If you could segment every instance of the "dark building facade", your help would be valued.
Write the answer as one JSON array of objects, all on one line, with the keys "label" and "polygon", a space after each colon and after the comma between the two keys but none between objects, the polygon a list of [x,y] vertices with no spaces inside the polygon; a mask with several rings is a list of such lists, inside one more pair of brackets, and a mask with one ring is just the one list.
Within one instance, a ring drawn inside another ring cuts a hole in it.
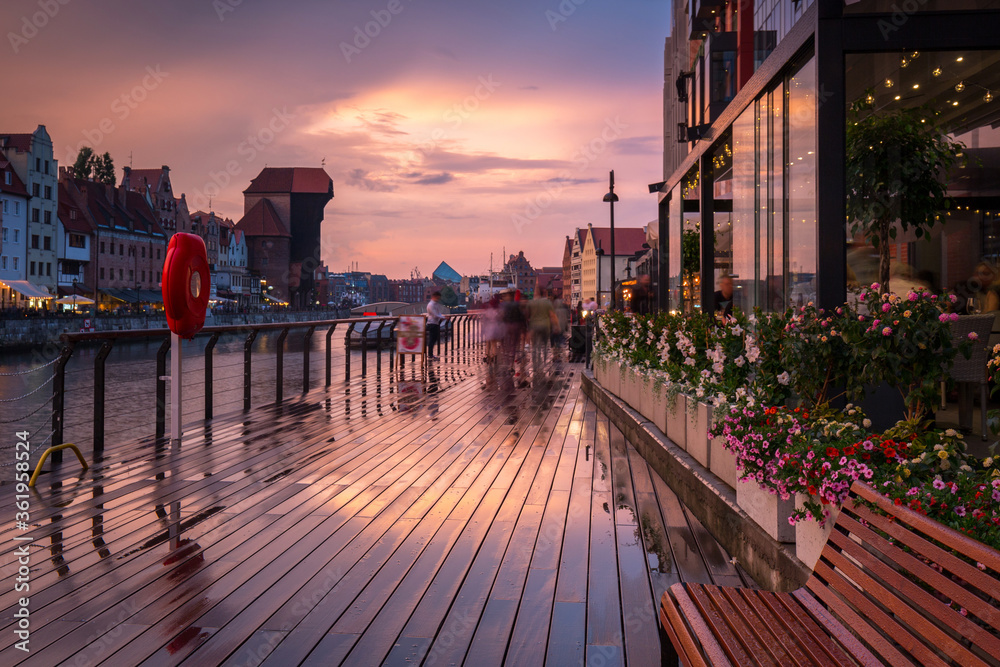
[{"label": "dark building facade", "polygon": [[[275,290],[280,289],[292,306],[305,307],[315,302],[317,294],[315,280],[316,270],[321,264],[321,228],[326,204],[334,198],[333,183],[323,168],[296,167],[292,168],[264,168],[245,191],[245,216],[277,218],[286,233],[260,240],[254,244],[250,243],[251,233],[247,232],[251,268],[275,281]],[[275,269],[275,262],[281,262],[281,272]],[[287,253],[287,258],[276,256]],[[270,225],[276,231],[278,225]],[[266,265],[261,262],[266,258]]]}]

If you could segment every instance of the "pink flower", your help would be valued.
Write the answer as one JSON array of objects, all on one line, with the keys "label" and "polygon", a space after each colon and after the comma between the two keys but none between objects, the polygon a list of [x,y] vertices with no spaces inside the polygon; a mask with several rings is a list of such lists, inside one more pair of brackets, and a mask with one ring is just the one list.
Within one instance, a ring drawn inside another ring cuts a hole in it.
[{"label": "pink flower", "polygon": [[882,311],[884,312],[888,312],[891,308],[891,304],[887,302],[882,305]]},{"label": "pink flower", "polygon": [[912,302],[918,300],[919,296],[916,292],[910,292],[908,296],[908,300]]},{"label": "pink flower", "polygon": [[956,313],[951,313],[949,316],[950,321],[953,322],[957,322],[959,319],[959,315]]},{"label": "pink flower", "polygon": [[881,287],[879,283],[876,282],[871,284],[871,289],[874,291],[878,291],[880,288]]},{"label": "pink flower", "polygon": [[943,323],[947,323],[949,320],[949,314],[947,313],[941,313],[939,316],[939,321]]},{"label": "pink flower", "polygon": [[967,336],[969,340],[973,340],[973,341],[978,339],[978,335],[977,332],[973,331],[969,332]]},{"label": "pink flower", "polygon": [[954,512],[959,516],[964,517],[966,514],[966,510],[964,506],[959,505],[954,508]]},{"label": "pink flower", "polygon": [[883,328],[882,333],[883,336],[888,336],[892,335],[892,328],[887,326],[887,327]]}]

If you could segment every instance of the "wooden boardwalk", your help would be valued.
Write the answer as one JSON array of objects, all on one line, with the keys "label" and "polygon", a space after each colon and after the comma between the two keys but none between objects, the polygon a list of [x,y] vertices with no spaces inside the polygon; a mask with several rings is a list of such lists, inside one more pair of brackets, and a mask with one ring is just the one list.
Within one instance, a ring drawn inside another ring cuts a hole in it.
[{"label": "wooden boardwalk", "polygon": [[[31,530],[25,534],[3,523],[0,665],[411,665],[660,664],[662,652],[656,605],[665,588],[678,580],[732,585],[751,583],[624,438],[580,391],[581,364],[557,364],[524,388],[500,381],[463,351],[439,363],[424,383],[371,374],[327,391],[316,389],[300,399],[189,429],[179,449],[151,441],[111,449],[82,477],[72,456],[53,474],[43,475],[31,500]],[[15,649],[13,614],[17,606],[15,535],[30,536],[30,654]],[[14,487],[0,485],[0,506],[14,519]]]}]

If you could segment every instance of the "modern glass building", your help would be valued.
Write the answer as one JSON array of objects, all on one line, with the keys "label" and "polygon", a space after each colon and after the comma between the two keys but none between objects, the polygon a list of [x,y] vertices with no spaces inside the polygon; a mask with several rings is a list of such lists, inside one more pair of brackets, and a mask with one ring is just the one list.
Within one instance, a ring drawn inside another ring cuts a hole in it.
[{"label": "modern glass building", "polygon": [[[877,280],[878,254],[862,234],[853,233],[847,204],[852,186],[846,165],[860,157],[848,144],[852,106],[860,104],[867,114],[893,115],[904,109],[922,109],[944,137],[962,144],[954,167],[940,177],[947,182],[949,206],[941,208],[927,240],[899,226],[889,245],[894,289],[917,284],[944,291],[980,273],[1000,277],[1000,98],[1000,0],[686,0],[675,0],[674,25],[666,56],[664,182],[649,186],[659,197],[659,258],[654,268],[661,308],[675,310],[711,309],[717,282],[722,274],[733,275],[737,305],[747,312],[755,306],[775,310],[812,301],[827,307],[844,302],[847,287]],[[906,160],[890,168],[892,179],[908,178]],[[885,206],[903,211],[890,197]]]}]

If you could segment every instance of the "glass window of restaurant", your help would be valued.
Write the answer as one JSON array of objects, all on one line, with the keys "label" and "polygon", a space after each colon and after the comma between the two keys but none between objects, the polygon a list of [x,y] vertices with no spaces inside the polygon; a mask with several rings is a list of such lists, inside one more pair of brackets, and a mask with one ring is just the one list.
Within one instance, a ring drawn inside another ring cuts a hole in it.
[{"label": "glass window of restaurant", "polygon": [[690,313],[701,309],[701,231],[700,196],[701,190],[700,173],[697,165],[694,165],[681,182],[682,215],[681,232],[681,262],[682,308],[683,312]]},{"label": "glass window of restaurant", "polygon": [[682,209],[682,187],[679,183],[671,190],[668,208],[668,306],[670,311],[677,312],[681,311],[683,306],[682,302],[683,296],[681,270],[681,233]]},{"label": "glass window of restaurant", "polygon": [[757,278],[756,269],[757,258],[756,237],[756,186],[755,105],[751,104],[733,124],[733,211],[732,215],[734,307],[746,313],[750,313],[757,304],[755,299]]},{"label": "glass window of restaurant", "polygon": [[810,59],[789,78],[787,97],[787,192],[788,220],[787,243],[787,305],[797,307],[816,300],[817,245],[816,164],[816,73],[814,57]]},{"label": "glass window of restaurant", "polygon": [[[952,292],[960,297],[959,311],[967,312],[1000,310],[1000,230],[996,219],[1000,212],[1000,98],[1000,50],[909,51],[850,54],[845,56],[845,97],[849,118],[851,105],[862,100],[867,104],[863,114],[879,114],[889,118],[916,111],[934,127],[932,134],[960,144],[955,165],[941,177],[947,179],[947,207],[942,207],[926,234],[917,237],[913,226],[904,231],[897,224],[896,235],[889,243],[890,290],[904,294],[913,288]],[[879,253],[861,233],[849,235],[846,272],[849,286],[869,284],[878,280]],[[985,3],[959,3],[960,8],[980,8]],[[899,175],[903,178],[907,157],[900,156]],[[868,7],[882,3],[861,2]],[[900,206],[890,198],[890,206]],[[935,4],[930,0],[922,9]]]},{"label": "glass window of restaurant", "polygon": [[[734,214],[733,187],[733,136],[731,131],[726,131],[712,151],[713,190],[713,218],[714,232],[713,239],[714,259],[713,284],[718,291],[721,277],[725,275],[733,276],[734,268],[734,237],[733,218]],[[736,290],[734,277],[734,306],[740,305],[735,296]]]}]

